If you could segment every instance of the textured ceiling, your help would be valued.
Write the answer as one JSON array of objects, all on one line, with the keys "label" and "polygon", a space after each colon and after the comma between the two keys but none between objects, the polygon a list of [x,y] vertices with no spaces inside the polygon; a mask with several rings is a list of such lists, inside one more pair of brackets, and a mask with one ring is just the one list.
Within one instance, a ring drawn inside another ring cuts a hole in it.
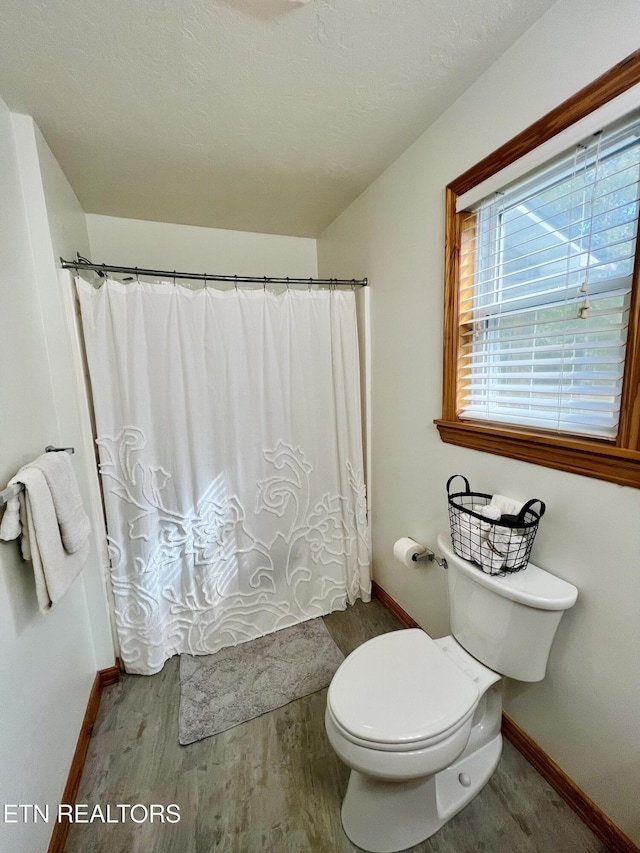
[{"label": "textured ceiling", "polygon": [[552,4],[553,0],[312,0],[308,3],[274,0],[3,0],[0,10],[0,94],[12,110],[33,115],[87,212],[116,216],[315,237],[487,67]]}]

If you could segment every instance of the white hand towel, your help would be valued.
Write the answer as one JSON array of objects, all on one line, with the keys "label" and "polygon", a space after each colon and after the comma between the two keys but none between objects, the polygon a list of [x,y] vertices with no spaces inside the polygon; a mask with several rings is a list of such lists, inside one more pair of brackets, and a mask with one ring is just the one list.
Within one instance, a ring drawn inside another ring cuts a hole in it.
[{"label": "white hand towel", "polygon": [[69,554],[63,546],[52,496],[43,473],[38,469],[27,465],[16,474],[24,484],[27,530],[36,584],[36,592],[40,609],[44,613],[51,609],[62,597],[79,574],[89,554],[89,544],[88,539],[74,554]]},{"label": "white hand towel", "polygon": [[83,567],[89,552],[89,543],[87,539],[74,554],[68,553],[63,546],[52,496],[43,473],[37,468],[25,465],[10,482],[10,485],[21,482],[25,487],[25,525],[22,530],[23,540],[23,555],[25,551],[25,533],[28,538],[36,585],[36,591],[40,610],[45,613],[53,607],[69,588]]},{"label": "white hand towel", "polygon": [[0,538],[7,541],[14,540],[20,535],[22,527],[20,521],[20,506],[18,497],[16,496],[7,502],[0,526]]},{"label": "white hand towel", "polygon": [[518,515],[523,506],[523,503],[511,498],[495,494],[492,498],[490,505],[498,508],[498,509],[502,515]]},{"label": "white hand towel", "polygon": [[[27,561],[32,561],[28,532],[26,513],[25,496],[23,491],[16,497],[11,499],[7,504],[0,526],[0,539],[8,541],[16,539],[22,534],[21,541],[21,548],[23,559]],[[10,483],[11,486],[17,482],[17,476]]]},{"label": "white hand towel", "polygon": [[65,452],[47,452],[29,464],[40,470],[44,475],[52,497],[63,546],[68,553],[75,553],[85,545],[90,532],[90,523],[83,506],[70,456]]}]

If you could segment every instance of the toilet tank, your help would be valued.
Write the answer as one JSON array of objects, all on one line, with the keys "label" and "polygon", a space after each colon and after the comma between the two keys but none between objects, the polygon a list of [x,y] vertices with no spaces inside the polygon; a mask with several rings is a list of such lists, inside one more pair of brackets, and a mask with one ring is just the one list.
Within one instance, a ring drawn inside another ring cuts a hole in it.
[{"label": "toilet tank", "polygon": [[475,658],[496,672],[521,681],[534,682],[544,678],[552,642],[563,613],[575,603],[578,591],[575,586],[529,563],[526,569],[501,577],[484,573],[479,567],[457,556],[453,550],[449,535],[441,534],[438,538],[439,551],[447,559],[451,632],[458,642]]}]

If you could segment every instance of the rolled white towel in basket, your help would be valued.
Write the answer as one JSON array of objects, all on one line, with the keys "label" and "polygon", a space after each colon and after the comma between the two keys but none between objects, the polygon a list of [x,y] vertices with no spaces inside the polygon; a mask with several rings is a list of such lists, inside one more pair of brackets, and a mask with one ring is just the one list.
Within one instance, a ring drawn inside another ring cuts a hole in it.
[{"label": "rolled white towel in basket", "polygon": [[503,566],[507,569],[512,569],[523,556],[524,536],[512,528],[508,528],[500,525],[495,525],[489,534],[487,542],[492,552],[497,556],[501,557]]},{"label": "rolled white towel in basket", "polygon": [[482,534],[479,521],[473,517],[463,513],[461,513],[458,520],[458,544],[460,555],[463,559],[478,562],[482,538]]},{"label": "rolled white towel in basket", "polygon": [[[473,562],[482,563],[482,547],[493,526],[489,521],[485,522],[466,513],[460,513],[458,522],[459,530],[459,546],[462,558]],[[495,521],[500,519],[501,513],[497,508],[488,504],[474,511],[488,519]]]},{"label": "rolled white towel in basket", "polygon": [[500,511],[501,515],[518,515],[524,504],[512,498],[496,494],[494,494],[489,505],[495,507]]},{"label": "rolled white towel in basket", "polygon": [[505,565],[505,557],[491,542],[490,537],[484,541],[481,548],[479,561],[484,571],[490,574],[499,574],[503,569]]},{"label": "rolled white towel in basket", "polygon": [[[498,506],[490,503],[478,509],[479,514],[492,521],[496,521],[500,519],[502,513]],[[480,522],[481,529],[485,534],[489,533],[494,525],[488,522]]]}]

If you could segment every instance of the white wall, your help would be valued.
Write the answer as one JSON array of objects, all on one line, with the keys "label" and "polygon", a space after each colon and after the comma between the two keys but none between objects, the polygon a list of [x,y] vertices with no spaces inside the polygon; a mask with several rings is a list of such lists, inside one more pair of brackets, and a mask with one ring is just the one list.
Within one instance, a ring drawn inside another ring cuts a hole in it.
[{"label": "white wall", "polygon": [[236,275],[286,277],[315,277],[317,273],[316,241],[312,239],[162,223],[88,214],[86,220],[93,261],[115,265],[147,267],[188,272],[205,272],[226,275]]},{"label": "white wall", "polygon": [[83,391],[83,365],[74,308],[74,288],[71,275],[57,268],[59,257],[89,252],[89,245],[84,213],[75,195],[37,126],[29,116],[14,114],[12,117],[39,298],[45,321],[44,329],[51,380],[57,414],[57,434],[49,441],[56,446],[73,446],[75,450],[74,462],[84,503],[92,523],[91,551],[82,575],[86,593],[98,669],[112,666],[115,657],[107,598],[108,558],[94,444],[86,395]]},{"label": "white wall", "polygon": [[640,5],[634,0],[618,0],[613,4],[585,4],[580,0],[560,0],[346,211],[327,230],[317,243],[320,276],[369,276],[371,284],[372,364],[372,499],[374,578],[434,637],[448,632],[445,574],[435,567],[404,568],[392,558],[393,541],[404,534],[434,546],[437,532],[448,527],[444,482],[452,473],[465,473],[477,490],[544,499],[549,507],[534,547],[534,562],[573,582],[580,590],[577,606],[562,619],[544,683],[508,685],[506,710],[628,835],[640,843],[637,795],[640,772],[640,741],[637,736],[640,701],[640,491],[441,443],[432,419],[441,415],[444,212],[444,185],[638,47]]},{"label": "white wall", "polygon": [[[0,543],[0,747],[0,803],[57,803],[63,791],[97,665],[83,575],[76,581],[67,594],[51,612],[42,616],[37,607],[32,568],[21,560],[18,542]],[[55,381],[44,320],[47,309],[38,292],[37,257],[42,249],[30,227],[11,117],[0,100],[0,329],[3,353],[0,381],[1,436],[0,481],[2,487],[21,465],[43,452],[46,445],[63,439],[63,413],[56,398]],[[47,849],[52,826],[44,823],[10,825],[0,822],[0,849],[28,853]],[[23,165],[28,152],[19,152]]]}]

